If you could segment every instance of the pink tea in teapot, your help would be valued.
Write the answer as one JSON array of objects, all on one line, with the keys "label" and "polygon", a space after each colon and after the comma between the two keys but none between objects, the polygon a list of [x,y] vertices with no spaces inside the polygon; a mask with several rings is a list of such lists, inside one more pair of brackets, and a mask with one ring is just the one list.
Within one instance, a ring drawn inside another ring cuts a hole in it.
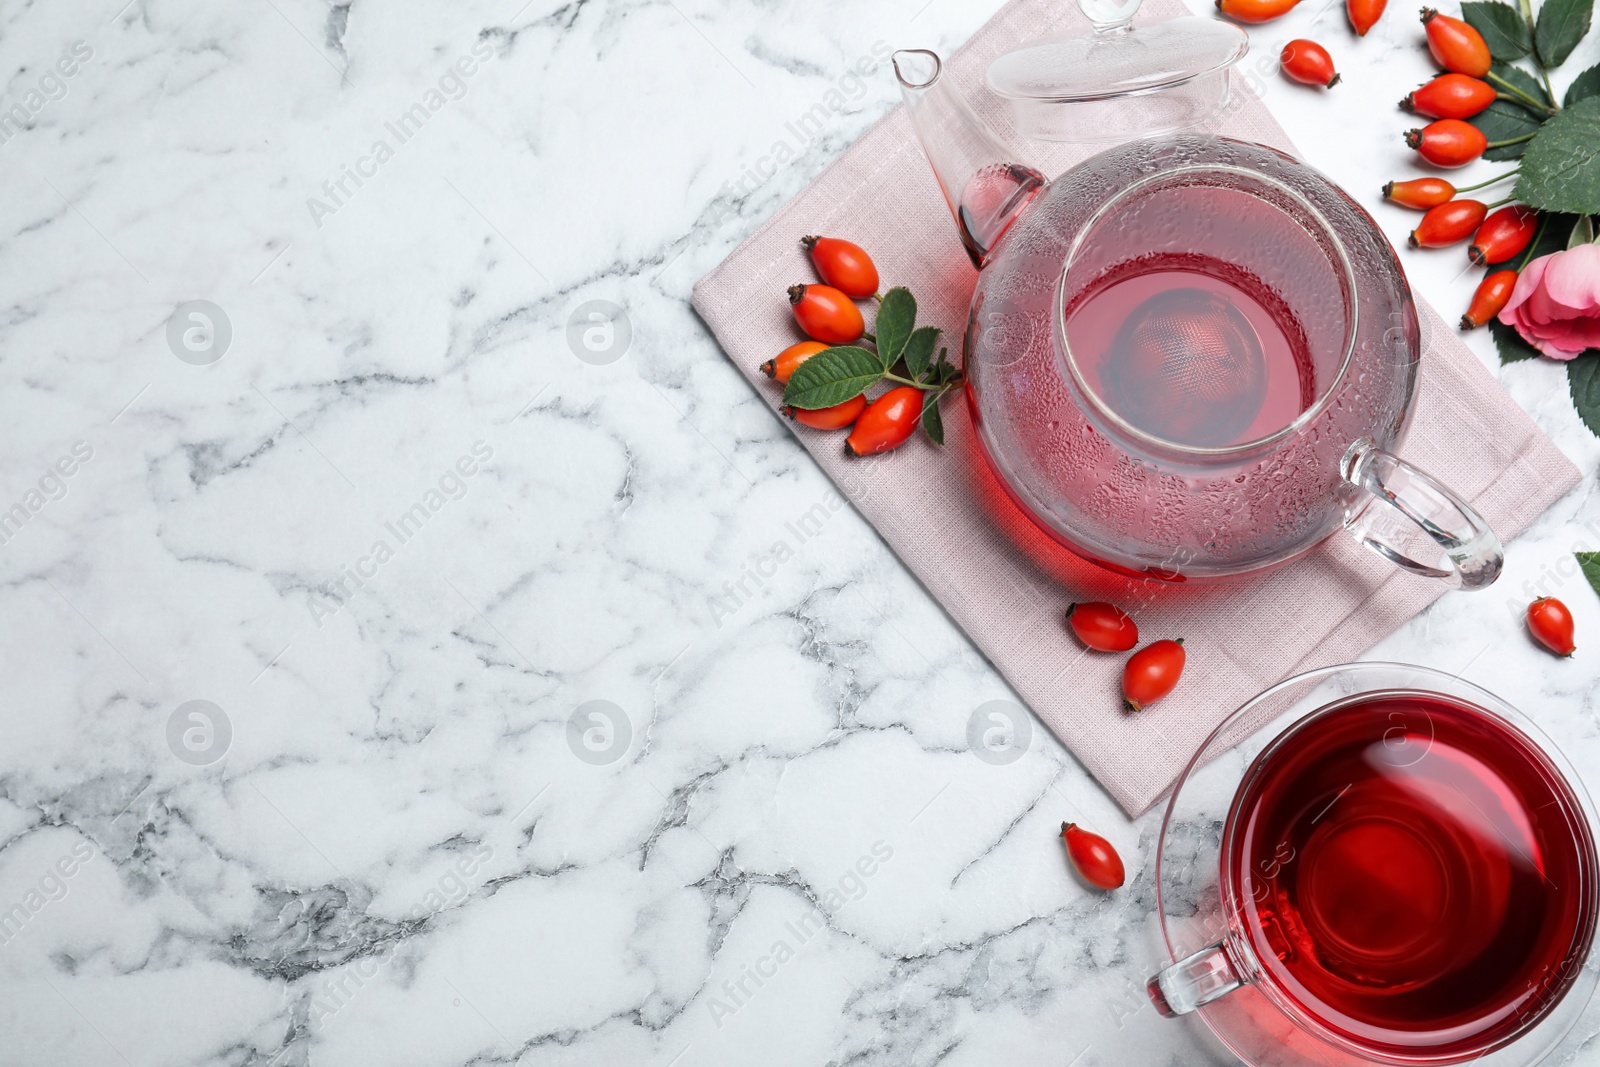
[{"label": "pink tea in teapot", "polygon": [[1142,256],[1120,263],[1067,303],[1065,335],[1087,383],[1116,414],[1142,432],[1188,447],[1217,448],[1253,441],[1282,429],[1316,402],[1317,384],[1305,332],[1280,297],[1248,270],[1196,252],[1162,252]]}]

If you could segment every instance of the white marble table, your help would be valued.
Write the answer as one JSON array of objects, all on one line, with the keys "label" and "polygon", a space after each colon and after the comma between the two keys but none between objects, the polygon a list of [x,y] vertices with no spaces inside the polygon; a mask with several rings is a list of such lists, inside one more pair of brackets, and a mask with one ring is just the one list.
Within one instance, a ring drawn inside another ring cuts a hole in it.
[{"label": "white marble table", "polygon": [[[0,1063],[25,1065],[912,1064],[1190,1064],[1223,1059],[1196,1027],[1157,1020],[1139,990],[1152,963],[1150,867],[1156,816],[1129,822],[1042,729],[1020,761],[993,766],[967,751],[968,716],[1009,690],[850,509],[800,524],[830,487],[728,364],[686,303],[692,283],[896,101],[891,78],[840,79],[874,44],[955,47],[995,9],[995,0],[783,3],[475,0],[461,5],[302,0],[65,0],[0,9],[4,105],[22,110],[0,130],[1,427],[4,730],[0,747]],[[1558,368],[1525,363],[1501,379],[1586,472],[1586,483],[1511,548],[1506,576],[1490,595],[1447,597],[1375,652],[1456,670],[1517,700],[1589,766],[1600,756],[1600,600],[1560,565],[1572,548],[1600,548],[1600,503],[1590,497],[1600,448],[1572,415]],[[1421,77],[1414,14],[1398,9],[1356,49],[1336,4],[1256,32],[1268,101],[1317,165],[1369,201],[1406,163],[1394,101]],[[1123,849],[1132,884],[1105,897],[1074,882],[1051,838],[1063,817],[1087,821]],[[1273,42],[1313,26],[1337,51],[1346,80],[1328,99],[1270,75]],[[1543,581],[1576,609],[1581,651],[1560,663],[1523,640],[1509,615]],[[1418,288],[1453,316],[1467,297],[1455,254],[1407,256]],[[618,331],[581,341],[591,300],[621,307]],[[1555,1062],[1596,1062],[1594,1011]],[[749,567],[782,539],[793,557],[757,581]],[[1412,217],[1377,209],[1396,239]]]}]

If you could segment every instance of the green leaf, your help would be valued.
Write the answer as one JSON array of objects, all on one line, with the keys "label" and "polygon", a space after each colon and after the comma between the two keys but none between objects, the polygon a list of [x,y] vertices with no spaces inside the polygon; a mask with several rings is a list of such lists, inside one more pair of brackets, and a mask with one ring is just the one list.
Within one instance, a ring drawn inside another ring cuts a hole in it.
[{"label": "green leaf", "polygon": [[[1541,126],[1541,119],[1522,106],[1506,100],[1496,100],[1485,110],[1467,121],[1482,131],[1490,143],[1512,140],[1537,131]],[[1529,140],[1486,149],[1482,158],[1493,161],[1500,161],[1520,158],[1528,148]]]},{"label": "green leaf", "polygon": [[908,289],[900,286],[888,291],[884,296],[877,314],[874,330],[882,368],[886,369],[893,366],[900,358],[912,333],[917,311],[916,301]]},{"label": "green leaf", "polygon": [[1600,350],[1590,349],[1567,362],[1569,392],[1578,414],[1590,432],[1600,437]]},{"label": "green leaf", "polygon": [[785,404],[799,409],[818,409],[840,404],[857,396],[883,377],[883,366],[876,354],[856,346],[840,346],[827,349],[809,358],[796,369],[785,388],[783,399]]},{"label": "green leaf", "polygon": [[1596,592],[1600,594],[1600,552],[1586,552],[1581,551],[1573,553],[1586,579]]},{"label": "green leaf", "polygon": [[1488,322],[1488,328],[1497,348],[1502,365],[1538,357],[1540,353],[1523,339],[1513,327],[1503,324],[1496,318]]},{"label": "green leaf", "polygon": [[1536,22],[1534,40],[1538,54],[1547,69],[1559,66],[1571,53],[1590,27],[1593,0],[1543,0]]},{"label": "green leaf", "polygon": [[[1553,103],[1543,84],[1533,75],[1522,68],[1505,63],[1496,61],[1491,64],[1490,74],[1513,86],[1534,100],[1541,100],[1547,103]],[[1541,120],[1547,116],[1540,114]]]},{"label": "green leaf", "polygon": [[941,349],[936,366],[939,384],[945,384],[955,379],[959,372],[947,359],[947,349]]},{"label": "green leaf", "polygon": [[1494,2],[1466,2],[1461,5],[1464,20],[1481,33],[1494,59],[1509,61],[1525,56],[1532,50],[1532,42],[1528,28],[1518,11],[1506,3]]},{"label": "green leaf", "polygon": [[1516,198],[1534,208],[1578,214],[1600,213],[1600,95],[1579,101],[1548,120],[1528,145],[1515,189]]},{"label": "green leaf", "polygon": [[1564,106],[1570,107],[1578,101],[1600,95],[1600,63],[1579,74],[1569,86],[1564,99]]},{"label": "green leaf", "polygon": [[921,428],[935,444],[944,445],[944,434],[941,415],[939,409],[939,399],[943,395],[942,391],[925,397],[921,420]]},{"label": "green leaf", "polygon": [[924,326],[913,331],[905,347],[903,355],[908,372],[913,380],[921,381],[930,368],[934,346],[940,331],[938,327]]}]

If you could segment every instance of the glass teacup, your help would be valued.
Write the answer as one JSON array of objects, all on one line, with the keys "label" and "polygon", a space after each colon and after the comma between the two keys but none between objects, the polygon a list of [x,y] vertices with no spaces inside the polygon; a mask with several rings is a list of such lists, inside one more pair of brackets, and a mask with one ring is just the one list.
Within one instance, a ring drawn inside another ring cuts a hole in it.
[{"label": "glass teacup", "polygon": [[1220,1039],[1249,1063],[1528,1065],[1543,1057],[1581,1014],[1597,982],[1591,952],[1598,909],[1593,806],[1570,765],[1532,722],[1494,694],[1434,670],[1397,664],[1365,663],[1326,668],[1285,681],[1248,703],[1218,728],[1180,779],[1166,813],[1157,870],[1160,919],[1171,963],[1150,981],[1150,996],[1164,1015],[1198,1012]]}]

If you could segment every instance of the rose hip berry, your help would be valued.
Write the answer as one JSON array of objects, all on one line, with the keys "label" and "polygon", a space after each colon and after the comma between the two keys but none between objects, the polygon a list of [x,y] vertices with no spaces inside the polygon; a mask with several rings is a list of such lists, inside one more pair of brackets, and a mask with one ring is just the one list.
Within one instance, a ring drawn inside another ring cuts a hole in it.
[{"label": "rose hip berry", "polygon": [[1358,36],[1364,36],[1381,17],[1386,7],[1387,0],[1346,0],[1347,19]]},{"label": "rose hip berry", "polygon": [[801,424],[815,429],[832,430],[848,427],[857,420],[867,406],[865,395],[858,396],[833,406],[817,409],[804,409],[787,406],[783,408],[783,413]]},{"label": "rose hip berry", "polygon": [[1066,613],[1068,624],[1081,642],[1091,649],[1111,652],[1126,651],[1135,647],[1138,641],[1138,628],[1130,616],[1108,602],[1090,602],[1070,605]]},{"label": "rose hip berry", "polygon": [[865,325],[861,312],[845,293],[831,286],[813,284],[791,286],[788,293],[795,319],[803,331],[813,339],[832,345],[843,345],[852,343],[864,335]]},{"label": "rose hip berry", "polygon": [[1486,42],[1479,32],[1466,22],[1441,14],[1432,8],[1424,7],[1421,11],[1421,19],[1426,31],[1428,47],[1434,59],[1443,69],[1481,79],[1490,69],[1492,58]]},{"label": "rose hip berry", "polygon": [[1489,273],[1479,284],[1461,321],[1461,329],[1470,330],[1483,325],[1498,315],[1508,302],[1514,289],[1518,274],[1516,270],[1507,269]]},{"label": "rose hip berry", "polygon": [[1450,72],[1442,74],[1405,97],[1401,103],[1401,108],[1432,118],[1468,119],[1484,111],[1496,99],[1497,90],[1487,82],[1464,74]]},{"label": "rose hip berry", "polygon": [[1070,860],[1079,875],[1092,886],[1106,890],[1119,888],[1125,881],[1124,865],[1114,847],[1104,838],[1070,823],[1063,822],[1061,833]]},{"label": "rose hip berry", "polygon": [[809,358],[819,352],[826,350],[830,346],[816,341],[805,341],[793,345],[787,348],[776,357],[765,362],[760,365],[761,372],[781,383],[786,384],[796,369]]},{"label": "rose hip berry", "polygon": [[1122,684],[1125,706],[1130,711],[1137,712],[1169,694],[1175,687],[1182,673],[1186,660],[1182,639],[1155,641],[1130,657],[1124,668]]},{"label": "rose hip berry", "polygon": [[869,404],[856,422],[854,429],[846,441],[846,451],[857,457],[889,451],[903,444],[915,431],[922,412],[924,390],[911,386],[902,386],[890,390]]},{"label": "rose hip berry", "polygon": [[1216,0],[1216,6],[1222,14],[1237,21],[1254,24],[1264,23],[1283,16],[1295,7],[1299,0]]},{"label": "rose hip berry", "polygon": [[867,299],[877,294],[879,286],[879,274],[873,260],[862,248],[851,242],[835,238],[807,236],[802,239],[823,282],[843,292],[852,299]]},{"label": "rose hip berry", "polygon": [[1426,210],[1449,202],[1455,195],[1455,187],[1449,182],[1437,177],[1424,177],[1411,180],[1387,183],[1383,189],[1384,197],[1401,206],[1418,210]]},{"label": "rose hip berry", "polygon": [[1438,166],[1449,168],[1463,166],[1479,158],[1488,147],[1487,138],[1481,130],[1465,121],[1454,119],[1440,119],[1421,129],[1415,129],[1405,132],[1405,143],[1417,151],[1425,160]]},{"label": "rose hip berry", "polygon": [[1445,247],[1467,239],[1482,224],[1488,209],[1482,202],[1470,199],[1456,199],[1427,211],[1410,235],[1409,242],[1412,248],[1422,247],[1431,248]]},{"label": "rose hip berry", "polygon": [[1571,613],[1561,600],[1550,597],[1541,597],[1530,604],[1527,610],[1527,622],[1530,632],[1537,641],[1555,654],[1565,657],[1571,656],[1575,649],[1573,638],[1574,622]]},{"label": "rose hip berry", "polygon": [[1538,212],[1523,205],[1512,205],[1498,210],[1487,216],[1478,229],[1468,253],[1472,262],[1480,265],[1502,263],[1522,253],[1535,236],[1538,228]]},{"label": "rose hip berry", "polygon": [[1305,39],[1296,39],[1288,42],[1280,52],[1280,66],[1285,74],[1296,81],[1330,88],[1340,80],[1340,75],[1335,71],[1333,61],[1326,49],[1316,42]]}]

